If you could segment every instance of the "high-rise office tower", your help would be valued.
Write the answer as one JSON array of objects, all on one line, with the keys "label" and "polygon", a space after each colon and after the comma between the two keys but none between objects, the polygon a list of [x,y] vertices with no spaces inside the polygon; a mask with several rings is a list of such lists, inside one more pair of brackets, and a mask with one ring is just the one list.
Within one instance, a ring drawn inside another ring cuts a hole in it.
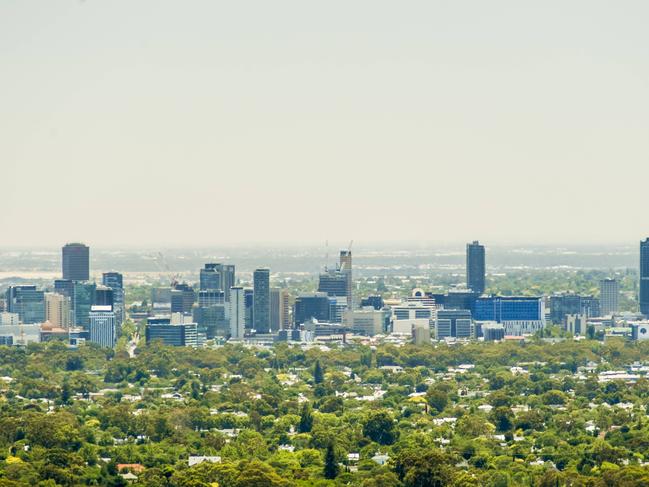
[{"label": "high-rise office tower", "polygon": [[254,298],[254,292],[252,288],[244,288],[245,317],[245,329],[252,329],[253,327]]},{"label": "high-rise office tower", "polygon": [[117,326],[121,326],[125,318],[125,304],[124,300],[125,296],[123,284],[123,277],[121,273],[115,272],[107,272],[102,274],[102,284],[112,289],[113,295],[113,309],[115,313],[117,322]]},{"label": "high-rise office tower", "polygon": [[236,339],[243,339],[245,332],[245,295],[244,288],[240,287],[232,287],[230,290],[229,313],[230,317],[230,337]]},{"label": "high-rise office tower", "polygon": [[230,289],[236,285],[235,269],[234,265],[218,263],[207,263],[200,271],[200,289],[203,290],[219,289],[224,291],[226,303],[230,298]]},{"label": "high-rise office tower", "polygon": [[466,264],[467,288],[475,292],[482,294],[485,290],[485,275],[486,271],[485,258],[485,247],[477,241],[466,245]]},{"label": "high-rise office tower", "polygon": [[257,333],[269,333],[271,328],[270,323],[270,271],[266,268],[262,268],[254,270],[253,277],[253,327]]},{"label": "high-rise office tower", "polygon": [[639,296],[640,312],[646,316],[649,316],[649,237],[640,243],[640,291]]},{"label": "high-rise office tower", "polygon": [[601,314],[604,316],[612,315],[618,312],[619,300],[619,282],[615,279],[604,279],[600,281],[600,300]]},{"label": "high-rise office tower", "polygon": [[75,281],[85,281],[89,280],[89,247],[80,243],[67,243],[62,249],[62,269],[63,279]]},{"label": "high-rise office tower", "polygon": [[179,313],[188,314],[192,312],[192,308],[195,301],[196,297],[193,287],[185,283],[180,283],[175,285],[174,289],[171,292],[171,313]]},{"label": "high-rise office tower", "polygon": [[93,304],[103,306],[109,306],[113,309],[114,299],[114,294],[112,288],[102,285],[97,285],[95,291],[95,298]]},{"label": "high-rise office tower", "polygon": [[348,309],[352,309],[353,305],[352,290],[353,279],[352,270],[352,254],[351,249],[340,251],[340,271],[346,275],[347,281],[346,285],[347,291],[347,303]]},{"label": "high-rise office tower", "polygon": [[20,321],[24,324],[30,324],[41,323],[45,321],[45,296],[43,291],[38,289],[32,285],[23,285],[19,286],[11,286],[7,289],[5,294],[7,307],[8,312],[18,314]]},{"label": "high-rise office tower", "polygon": [[290,328],[289,305],[289,295],[287,289],[275,288],[271,288],[270,297],[270,321],[271,331],[275,332],[276,331]]},{"label": "high-rise office tower", "polygon": [[209,263],[205,264],[203,269],[200,269],[200,290],[222,290],[221,281],[221,274],[219,271],[219,266],[222,264]]},{"label": "high-rise office tower", "polygon": [[45,293],[45,303],[46,311],[45,316],[46,320],[56,327],[68,329],[71,323],[71,301],[69,297],[56,293]]},{"label": "high-rise office tower", "polygon": [[93,305],[89,313],[89,321],[90,341],[98,344],[102,347],[109,348],[114,348],[117,338],[115,316],[111,306]]},{"label": "high-rise office tower", "polygon": [[71,299],[73,314],[74,325],[83,327],[88,329],[89,325],[89,315],[91,308],[95,302],[96,283],[80,282],[73,282],[73,294]]}]

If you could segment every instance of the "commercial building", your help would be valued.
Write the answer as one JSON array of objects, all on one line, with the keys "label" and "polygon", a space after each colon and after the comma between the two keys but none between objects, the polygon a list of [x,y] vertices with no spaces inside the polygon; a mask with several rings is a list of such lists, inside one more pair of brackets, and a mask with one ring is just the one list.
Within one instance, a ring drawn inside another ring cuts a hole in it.
[{"label": "commercial building", "polygon": [[347,282],[347,305],[348,309],[353,309],[353,302],[352,287],[353,283],[352,266],[352,254],[351,249],[345,249],[340,251],[340,259],[339,270],[346,276]]},{"label": "commercial building", "polygon": [[505,336],[505,332],[504,325],[496,323],[483,323],[481,326],[481,333],[485,341],[496,341],[503,340]]},{"label": "commercial building", "polygon": [[253,329],[254,302],[254,290],[251,288],[244,288],[244,293],[245,315],[245,329]]},{"label": "commercial building", "polygon": [[181,347],[185,346],[190,347],[198,347],[198,332],[196,323],[175,323],[165,322],[161,319],[157,319],[153,322],[149,321],[146,327],[146,340],[147,344],[159,339],[164,345]]},{"label": "commercial building", "polygon": [[235,286],[230,289],[229,313],[230,331],[230,337],[234,339],[243,339],[245,335],[245,317],[246,313],[245,302],[245,291],[243,287]]},{"label": "commercial building", "polygon": [[575,336],[582,336],[586,335],[587,328],[588,318],[585,314],[570,314],[565,317],[564,325],[564,329]]},{"label": "commercial building", "polygon": [[601,315],[606,316],[613,315],[619,311],[619,282],[613,278],[600,280],[600,295]]},{"label": "commercial building", "polygon": [[221,279],[221,275],[218,268],[219,264],[213,263],[206,263],[203,269],[200,270],[200,290],[222,290]]},{"label": "commercial building", "polygon": [[493,321],[504,325],[506,335],[516,335],[531,334],[545,327],[545,308],[543,299],[539,297],[507,297],[494,296],[478,298],[475,303],[473,316],[476,321]]},{"label": "commercial building", "polygon": [[89,281],[89,247],[81,243],[67,243],[62,249],[62,276],[64,280],[79,281]]},{"label": "commercial building", "polygon": [[563,324],[567,315],[572,314],[584,314],[589,318],[597,317],[601,316],[600,303],[598,299],[591,296],[583,296],[572,293],[564,293],[560,294],[556,294],[550,297],[550,317],[552,322],[556,324]]},{"label": "commercial building", "polygon": [[191,314],[193,306],[196,300],[196,296],[193,287],[186,283],[177,283],[171,293],[171,312],[176,313]]},{"label": "commercial building", "polygon": [[230,289],[236,285],[235,266],[233,265],[218,263],[207,263],[200,271],[200,290],[220,290],[224,292],[226,302],[229,302],[230,298]]},{"label": "commercial building", "polygon": [[272,331],[277,331],[282,329],[286,329],[290,327],[289,304],[289,294],[287,289],[271,288],[270,295],[270,326]]},{"label": "commercial building", "polygon": [[644,316],[649,316],[649,237],[640,243],[640,270],[639,299],[640,311]]},{"label": "commercial building", "polygon": [[73,292],[71,300],[72,310],[73,308],[73,325],[82,327],[88,330],[90,322],[89,315],[91,308],[96,302],[95,296],[96,288],[96,283],[73,281]]},{"label": "commercial building", "polygon": [[68,296],[56,293],[45,293],[45,320],[50,322],[52,326],[67,329],[71,326],[72,317],[71,300]]},{"label": "commercial building", "polygon": [[435,306],[427,305],[420,301],[410,301],[394,306],[391,309],[392,333],[402,335],[412,335],[414,327],[423,327],[427,328],[429,334],[434,325],[435,315]]},{"label": "commercial building", "polygon": [[113,296],[113,310],[116,316],[117,326],[121,326],[126,317],[125,302],[125,293],[123,283],[123,275],[118,272],[107,272],[102,274],[102,284],[112,290]]},{"label": "commercial building", "polygon": [[354,333],[370,336],[378,335],[385,333],[389,325],[390,312],[386,310],[377,310],[371,306],[367,306],[361,309],[349,310],[345,311],[344,322],[349,329]]},{"label": "commercial building", "polygon": [[438,310],[435,322],[435,339],[440,340],[447,338],[470,338],[474,336],[471,312],[467,310],[448,310]]},{"label": "commercial building", "polygon": [[383,298],[379,295],[371,295],[361,299],[361,307],[365,307],[370,306],[377,310],[383,309],[385,305]]},{"label": "commercial building", "polygon": [[117,340],[117,329],[115,315],[110,305],[93,305],[90,310],[89,315],[89,325],[90,341],[99,345],[105,348],[113,348]]},{"label": "commercial building", "polygon": [[255,269],[253,276],[253,327],[257,333],[269,333],[276,330],[271,330],[270,307],[270,270],[266,268]]},{"label": "commercial building", "polygon": [[8,312],[18,314],[20,321],[24,324],[42,323],[45,319],[45,292],[37,289],[35,285],[21,285],[19,286],[10,286],[6,291],[5,295],[7,310]]},{"label": "commercial building", "polygon": [[337,270],[329,270],[319,275],[318,292],[325,292],[328,296],[343,297],[348,297],[348,273]]},{"label": "commercial building", "polygon": [[307,293],[299,295],[295,301],[293,317],[294,324],[298,326],[312,319],[325,322],[329,321],[331,312],[330,299],[326,293],[320,292],[314,293]]},{"label": "commercial building", "polygon": [[486,285],[486,274],[485,251],[485,247],[477,241],[475,241],[466,245],[466,266],[467,288],[479,294],[485,293]]}]

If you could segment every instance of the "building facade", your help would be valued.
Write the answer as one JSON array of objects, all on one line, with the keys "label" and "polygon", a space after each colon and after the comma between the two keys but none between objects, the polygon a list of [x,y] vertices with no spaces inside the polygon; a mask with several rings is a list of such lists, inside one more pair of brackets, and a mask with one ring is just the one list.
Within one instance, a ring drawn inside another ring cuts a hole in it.
[{"label": "building facade", "polygon": [[10,286],[5,293],[6,304],[8,312],[18,314],[21,323],[26,324],[41,323],[45,321],[45,292],[37,289],[35,285],[22,285],[20,286]]},{"label": "building facade", "polygon": [[89,323],[90,341],[99,345],[105,348],[114,348],[117,338],[117,331],[115,315],[112,310],[112,306],[106,305],[93,305],[89,313]]},{"label": "building facade", "polygon": [[639,295],[640,312],[645,316],[649,316],[649,237],[640,243],[640,272]]},{"label": "building facade", "polygon": [[243,287],[235,286],[230,289],[229,313],[230,329],[230,337],[234,339],[243,339],[245,335],[245,317],[246,313],[245,300],[245,291]]},{"label": "building facade", "polygon": [[619,311],[619,282],[613,278],[605,279],[600,281],[600,303],[602,316],[607,316],[615,314]]},{"label": "building facade", "polygon": [[473,316],[476,321],[490,321],[503,324],[507,335],[516,335],[531,334],[544,328],[545,326],[545,309],[544,300],[539,297],[507,297],[494,296],[490,297],[482,297],[477,299],[474,306],[475,310]]},{"label": "building facade", "polygon": [[475,241],[466,245],[466,265],[467,287],[468,289],[480,294],[483,294],[486,288],[486,272],[485,251],[485,247],[477,241]]},{"label": "building facade", "polygon": [[61,328],[68,329],[71,325],[71,321],[72,317],[71,312],[71,301],[69,297],[56,293],[45,293],[45,319],[50,322],[53,326]]},{"label": "building facade", "polygon": [[89,247],[80,243],[67,243],[62,249],[62,275],[63,279],[74,281],[89,281]]},{"label": "building facade", "polygon": [[266,268],[255,269],[253,276],[253,327],[257,333],[269,333],[271,330],[270,305],[270,270]]}]

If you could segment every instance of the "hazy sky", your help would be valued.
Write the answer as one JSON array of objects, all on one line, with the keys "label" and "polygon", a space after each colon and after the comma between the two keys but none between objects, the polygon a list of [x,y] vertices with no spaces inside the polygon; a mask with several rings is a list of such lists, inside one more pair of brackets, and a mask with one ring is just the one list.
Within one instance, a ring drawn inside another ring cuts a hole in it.
[{"label": "hazy sky", "polygon": [[0,245],[57,245],[76,239],[95,245],[133,244],[206,245],[236,242],[354,240],[361,242],[388,240],[527,242],[637,241],[649,233],[649,1],[460,1],[329,0],[323,1],[3,0],[0,11]]}]

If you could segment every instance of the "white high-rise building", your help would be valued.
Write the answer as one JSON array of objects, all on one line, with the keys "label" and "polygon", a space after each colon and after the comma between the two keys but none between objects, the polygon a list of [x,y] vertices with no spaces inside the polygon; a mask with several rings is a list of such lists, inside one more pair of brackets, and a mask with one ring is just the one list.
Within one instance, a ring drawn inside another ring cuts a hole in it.
[{"label": "white high-rise building", "polygon": [[236,286],[230,288],[230,299],[229,303],[230,319],[230,334],[232,339],[243,339],[245,332],[245,316],[246,312],[245,307],[245,292],[243,287]]},{"label": "white high-rise building", "polygon": [[90,325],[90,341],[106,348],[114,348],[116,341],[116,317],[110,305],[95,306],[91,307],[89,315]]},{"label": "white high-rise building", "polygon": [[615,279],[604,279],[600,281],[600,296],[601,316],[608,316],[617,313],[619,310],[619,282]]}]

